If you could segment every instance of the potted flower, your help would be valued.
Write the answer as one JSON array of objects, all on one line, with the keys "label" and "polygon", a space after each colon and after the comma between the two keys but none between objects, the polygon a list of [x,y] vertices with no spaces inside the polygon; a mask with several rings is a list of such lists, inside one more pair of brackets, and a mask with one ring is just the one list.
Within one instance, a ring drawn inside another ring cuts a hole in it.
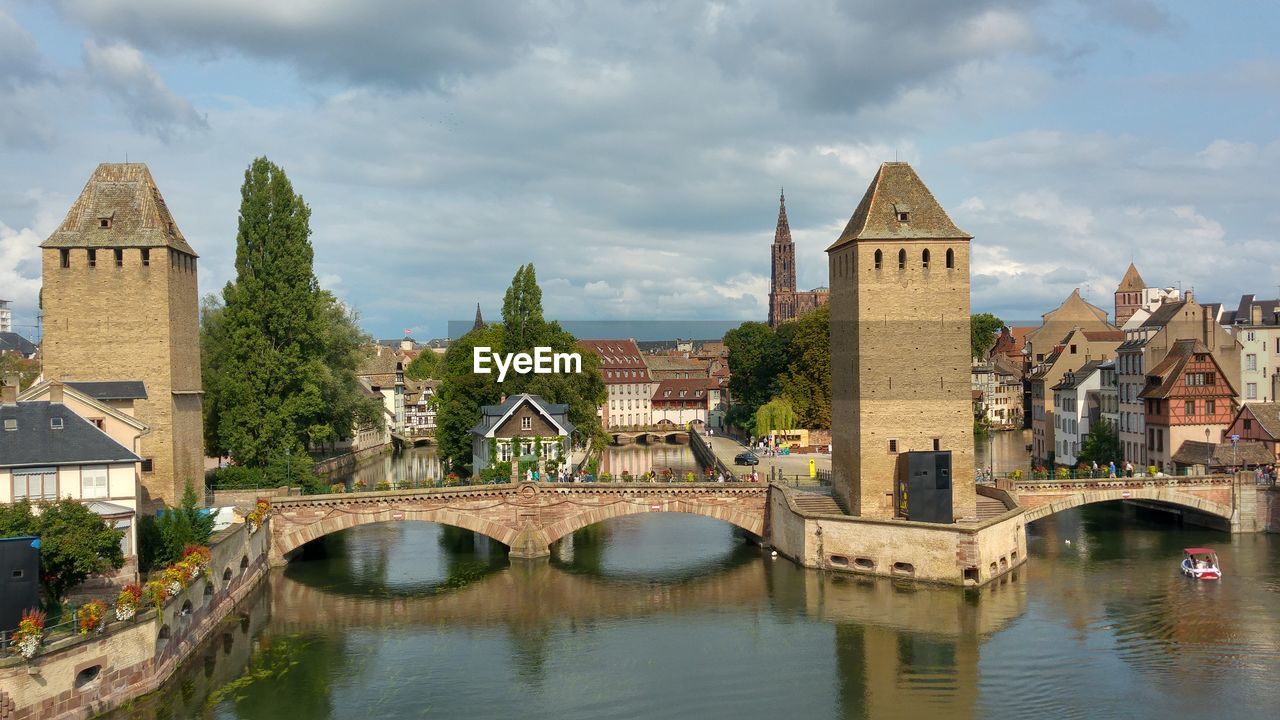
[{"label": "potted flower", "polygon": [[364,492],[367,488],[367,483],[363,480],[356,480],[353,485],[353,490],[356,492]]},{"label": "potted flower", "polygon": [[189,581],[189,576],[186,567],[181,563],[176,563],[166,567],[161,573],[160,580],[165,590],[166,598],[176,596],[182,592],[186,587]]},{"label": "potted flower", "polygon": [[342,483],[332,483],[329,488],[330,493],[336,494],[345,492],[345,485]]},{"label": "potted flower", "polygon": [[165,602],[168,599],[169,595],[166,583],[161,580],[151,580],[142,587],[142,597],[158,611],[162,609]]},{"label": "potted flower", "polygon": [[[254,510],[250,512],[246,518],[246,522],[251,533],[256,531],[262,524],[269,515],[270,508],[270,504],[265,498],[259,498],[256,503]],[[363,489],[363,481],[357,481],[356,486],[357,491]]]},{"label": "potted flower", "polygon": [[118,621],[127,621],[136,616],[143,594],[142,587],[136,583],[130,583],[122,588],[116,599],[114,610]]},{"label": "potted flower", "polygon": [[42,611],[32,609],[26,611],[22,614],[18,628],[13,632],[12,637],[14,652],[29,660],[34,657],[43,641],[46,617]]},{"label": "potted flower", "polygon": [[375,488],[378,491],[383,492],[391,490],[391,486],[389,482],[385,480],[383,480],[376,483]]},{"label": "potted flower", "polygon": [[87,635],[91,633],[102,633],[105,629],[106,604],[99,600],[90,600],[79,607],[75,613],[79,635]]}]

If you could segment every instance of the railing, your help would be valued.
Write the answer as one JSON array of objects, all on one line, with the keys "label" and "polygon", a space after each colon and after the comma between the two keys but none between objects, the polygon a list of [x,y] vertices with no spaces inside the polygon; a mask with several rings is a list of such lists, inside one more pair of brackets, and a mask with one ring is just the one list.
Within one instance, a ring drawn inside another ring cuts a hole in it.
[{"label": "railing", "polygon": [[[48,625],[44,628],[42,644],[46,645],[57,640],[77,634],[79,629],[77,621],[73,615],[71,619],[52,625]],[[10,648],[15,630],[0,631],[0,651],[6,651]]]}]

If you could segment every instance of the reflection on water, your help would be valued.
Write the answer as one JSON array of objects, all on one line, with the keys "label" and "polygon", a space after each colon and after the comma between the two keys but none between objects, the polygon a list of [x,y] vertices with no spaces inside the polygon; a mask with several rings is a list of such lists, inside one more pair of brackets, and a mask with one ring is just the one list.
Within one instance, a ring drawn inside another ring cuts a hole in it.
[{"label": "reflection on water", "polygon": [[991,431],[975,438],[975,463],[978,468],[985,469],[989,467],[998,475],[1010,473],[1017,469],[1022,469],[1025,474],[1030,466],[1030,454],[1027,447],[1031,440],[1031,430],[1009,430],[1007,431]]},{"label": "reflection on water", "polygon": [[[727,524],[693,515],[649,514],[620,518],[584,529],[556,545],[551,562],[508,560],[502,547],[472,533],[412,522],[364,526],[335,534],[270,578],[270,585],[251,606],[256,642],[251,655],[243,643],[207,676],[203,649],[162,692],[115,716],[242,718],[309,717],[625,718],[646,717],[747,718],[1057,718],[1272,717],[1280,670],[1280,545],[1270,536],[1237,536],[1152,522],[1104,504],[1053,516],[1030,526],[1031,562],[992,587],[966,592],[805,570],[742,541]],[[1221,583],[1198,583],[1176,573],[1181,546],[1216,546],[1228,576]]]},{"label": "reflection on water", "polygon": [[616,476],[625,473],[637,476],[653,471],[657,474],[669,469],[679,475],[687,471],[700,472],[697,462],[687,444],[664,443],[655,441],[652,445],[638,444],[606,447],[601,460],[600,470]]}]

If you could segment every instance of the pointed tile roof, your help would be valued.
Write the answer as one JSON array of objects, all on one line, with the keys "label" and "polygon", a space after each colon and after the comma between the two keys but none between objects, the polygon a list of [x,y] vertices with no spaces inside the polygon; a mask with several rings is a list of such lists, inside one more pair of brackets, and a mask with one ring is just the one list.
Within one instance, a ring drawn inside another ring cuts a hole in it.
[{"label": "pointed tile roof", "polygon": [[1146,286],[1134,264],[1130,263],[1127,270],[1118,287],[1116,292],[1130,292],[1143,290]]},{"label": "pointed tile roof", "polygon": [[103,163],[98,166],[61,224],[40,247],[48,248],[95,247],[169,247],[191,255],[196,255],[178,228],[146,165],[139,163]]},{"label": "pointed tile roof", "polygon": [[472,330],[483,329],[485,325],[482,315],[480,305],[478,302],[476,308],[475,318]]},{"label": "pointed tile roof", "polygon": [[788,220],[785,207],[785,190],[780,193],[780,203],[778,219],[775,234],[774,244],[790,244],[792,241]]},{"label": "pointed tile roof", "polygon": [[[969,240],[973,237],[956,226],[909,164],[902,162],[886,162],[881,165],[839,239],[828,248],[828,253],[848,243],[861,240],[952,239]],[[908,220],[904,222],[898,219],[900,213],[907,213]]]}]

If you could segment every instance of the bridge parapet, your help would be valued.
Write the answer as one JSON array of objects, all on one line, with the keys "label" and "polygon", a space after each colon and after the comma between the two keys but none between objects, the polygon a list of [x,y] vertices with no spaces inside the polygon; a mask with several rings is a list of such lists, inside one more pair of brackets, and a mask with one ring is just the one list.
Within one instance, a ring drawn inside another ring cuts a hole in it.
[{"label": "bridge parapet", "polygon": [[1027,523],[1070,508],[1099,502],[1144,500],[1173,506],[1226,521],[1233,532],[1251,532],[1256,530],[1255,489],[1252,482],[1242,483],[1241,476],[1217,474],[1211,475],[1151,477],[1100,478],[1024,481],[1017,481],[1015,496],[1020,506],[1027,510],[1026,519]]}]

